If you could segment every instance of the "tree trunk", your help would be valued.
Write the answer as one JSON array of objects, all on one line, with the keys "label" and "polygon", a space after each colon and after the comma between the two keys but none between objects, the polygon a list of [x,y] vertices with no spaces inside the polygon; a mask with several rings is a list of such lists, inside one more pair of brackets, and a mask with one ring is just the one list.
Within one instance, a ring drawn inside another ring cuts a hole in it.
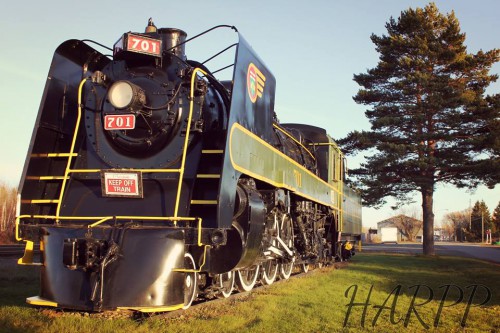
[{"label": "tree trunk", "polygon": [[423,254],[427,256],[435,255],[434,242],[434,225],[433,202],[433,186],[429,186],[421,189],[422,198],[423,220]]}]

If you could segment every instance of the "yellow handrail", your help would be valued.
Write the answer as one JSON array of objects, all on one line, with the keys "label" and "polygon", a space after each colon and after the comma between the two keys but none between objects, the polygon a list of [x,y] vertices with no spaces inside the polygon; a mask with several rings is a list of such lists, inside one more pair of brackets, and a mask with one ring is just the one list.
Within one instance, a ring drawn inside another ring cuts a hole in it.
[{"label": "yellow handrail", "polygon": [[[119,170],[134,171],[144,173],[179,173],[181,169],[142,169],[128,168],[124,168],[122,169],[116,169]],[[104,169],[72,169],[68,171],[70,172],[68,173],[97,173],[102,171]],[[110,169],[108,170],[112,170],[114,169]]]},{"label": "yellow handrail", "polygon": [[[174,227],[177,227],[177,221],[193,221],[198,220],[197,229],[198,234],[197,237],[197,244],[199,247],[204,246],[203,262],[200,267],[196,272],[201,272],[201,270],[205,264],[206,258],[206,251],[209,246],[202,243],[202,218],[198,217],[171,217],[137,216],[108,216],[104,217],[90,216],[72,216],[38,215],[21,215],[16,217],[15,224],[15,237],[18,242],[24,240],[26,244],[25,252],[22,258],[18,259],[18,264],[23,265],[43,265],[40,263],[33,263],[34,248],[34,242],[30,240],[21,238],[19,235],[19,224],[21,219],[26,218],[30,218],[62,220],[94,220],[98,219],[98,221],[88,225],[87,228],[90,229],[95,227],[107,221],[116,219],[119,220],[129,219],[152,220],[170,220],[174,222]],[[43,242],[40,242],[40,248],[43,249]],[[189,272],[192,270],[177,270],[180,271]]]},{"label": "yellow handrail", "polygon": [[205,75],[208,73],[199,68],[194,68],[191,78],[190,91],[190,102],[188,120],[187,118],[186,134],[184,142],[183,151],[179,173],[179,181],[177,190],[176,199],[174,210],[174,217],[177,217],[180,200],[180,197],[184,172],[186,156],[187,154],[187,148],[189,140],[190,128],[191,127],[192,115],[194,107],[194,86],[197,72],[201,72]]},{"label": "yellow handrail", "polygon": [[77,102],[78,106],[77,119],[69,153],[68,154],[68,159],[62,183],[57,206],[56,211],[56,223],[58,223],[57,217],[59,217],[60,213],[61,206],[62,200],[64,193],[68,175],[70,170],[72,158],[74,155],[74,149],[76,141],[81,119],[82,92],[84,84],[90,78],[83,78],[79,85]]},{"label": "yellow handrail", "polygon": [[275,128],[291,139],[297,144],[303,148],[311,157],[314,160],[316,160],[315,156],[311,153],[307,147],[306,147],[294,137],[289,133],[285,130],[279,126],[273,123],[273,127]]},{"label": "yellow handrail", "polygon": [[191,126],[194,106],[194,87],[196,80],[197,73],[200,72],[204,75],[208,74],[200,68],[194,68],[191,78],[190,105],[186,128],[186,134],[183,146],[183,153],[181,159],[181,164],[179,169],[126,169],[132,171],[137,171],[143,173],[179,173],[179,179],[173,217],[123,216],[61,216],[60,213],[62,201],[64,194],[67,180],[69,179],[69,174],[74,173],[94,173],[101,172],[101,169],[71,169],[72,157],[77,156],[74,152],[82,115],[82,94],[84,85],[89,78],[85,78],[79,83],[77,101],[78,105],[77,114],[77,118],[69,153],[59,153],[39,154],[35,155],[69,157],[66,166],[64,176],[58,177],[62,179],[61,189],[58,200],[50,200],[57,204],[56,213],[54,216],[50,215],[23,215],[16,217],[16,240],[22,240],[19,236],[19,225],[20,219],[25,218],[52,219],[57,223],[61,220],[98,220],[87,227],[92,228],[112,219],[131,219],[154,220],[171,220],[176,225],[177,221],[190,221],[198,219],[200,224],[199,227],[201,231],[201,218],[179,217],[178,213],[180,202],[180,197],[184,173]]},{"label": "yellow handrail", "polygon": [[[206,258],[207,248],[211,246],[209,245],[205,245],[204,248],[203,256],[201,265],[200,266],[198,269],[185,269],[175,268],[171,270],[174,272],[193,273],[198,273],[202,272],[202,270],[206,262]],[[198,245],[201,246],[203,245]]]},{"label": "yellow handrail", "polygon": [[344,155],[338,146],[335,142],[322,142],[318,143],[310,143],[309,145],[314,146],[312,147],[319,146],[330,146],[338,152],[339,156],[339,166],[338,164],[339,172],[339,181],[337,185],[337,189],[339,194],[339,197],[337,205],[338,211],[338,215],[339,231],[343,231],[343,227],[344,211],[343,207],[344,195],[343,187],[344,185],[344,174],[341,167],[342,165],[342,160],[344,159]]},{"label": "yellow handrail", "polygon": [[[201,247],[204,245],[202,241],[202,219],[199,217],[179,217],[178,212],[183,179],[190,133],[194,103],[194,86],[198,71],[205,75],[208,73],[198,68],[194,68],[191,79],[190,104],[186,128],[186,135],[184,141],[180,169],[126,169],[132,171],[137,171],[143,173],[179,173],[179,179],[174,210],[174,216],[170,217],[160,216],[60,216],[61,205],[65,190],[66,184],[70,173],[92,173],[101,172],[101,169],[71,169],[72,157],[78,156],[74,152],[82,115],[82,95],[84,84],[90,78],[85,78],[79,83],[77,101],[78,105],[76,122],[69,153],[57,153],[35,154],[31,157],[69,157],[66,166],[64,176],[41,176],[40,179],[48,180],[55,179],[62,179],[61,189],[58,200],[37,200],[41,202],[44,201],[57,202],[56,215],[22,215],[16,216],[15,225],[15,238],[19,241],[24,240],[19,233],[20,220],[26,218],[37,219],[54,220],[58,224],[60,220],[87,221],[98,220],[87,225],[88,230],[111,220],[125,220],[172,221],[176,228],[178,221],[198,221],[198,230],[197,245]],[[32,265],[32,250],[33,242],[29,240],[25,240],[27,242],[26,251],[30,256]],[[210,245],[205,245],[203,256],[203,262],[197,272],[200,272],[205,263],[207,247]],[[25,263],[24,258],[20,262]],[[183,270],[186,272],[191,270]]]},{"label": "yellow handrail", "polygon": [[33,154],[29,157],[34,158],[48,158],[61,157],[78,156],[75,153],[71,155],[72,154],[66,153],[41,153],[39,154]]},{"label": "yellow handrail", "polygon": [[15,224],[15,237],[17,241],[23,240],[19,235],[19,225],[21,219],[30,218],[34,219],[57,220],[66,220],[70,221],[81,220],[87,221],[88,220],[96,220],[98,221],[88,225],[87,228],[93,228],[107,221],[116,219],[119,220],[145,220],[152,221],[156,220],[161,221],[173,221],[175,226],[178,221],[193,221],[198,220],[198,227],[199,231],[198,240],[198,245],[201,246],[201,231],[202,219],[199,217],[184,217],[146,216],[67,216],[45,215],[21,215],[16,217]]},{"label": "yellow handrail", "polygon": [[[194,106],[194,85],[196,81],[196,76],[199,71],[206,76],[207,73],[201,69],[195,68],[193,71],[191,79],[190,104],[186,128],[186,134],[183,146],[183,151],[181,159],[181,164],[179,169],[128,169],[131,171],[138,171],[142,173],[179,173],[179,180],[176,194],[176,198],[174,210],[174,218],[178,218],[178,213],[180,202],[180,197],[182,186],[182,182],[184,174],[187,150]],[[62,183],[56,210],[56,222],[57,224],[60,216],[61,205],[65,190],[67,180],[70,173],[94,173],[101,172],[101,169],[71,169],[72,157],[76,155],[74,152],[76,142],[81,119],[82,107],[82,95],[83,87],[88,78],[84,78],[79,84],[77,101],[78,107],[77,119],[73,136],[69,153],[56,154],[59,156],[69,157],[66,166],[64,176],[62,176]],[[50,156],[55,154],[46,154]]]}]

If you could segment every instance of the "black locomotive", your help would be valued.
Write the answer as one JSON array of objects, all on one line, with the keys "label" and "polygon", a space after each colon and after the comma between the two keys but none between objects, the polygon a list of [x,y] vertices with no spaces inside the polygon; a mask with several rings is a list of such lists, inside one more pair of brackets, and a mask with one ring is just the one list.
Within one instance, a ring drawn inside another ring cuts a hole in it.
[{"label": "black locomotive", "polygon": [[[275,78],[241,35],[235,47],[232,81],[219,81],[205,65],[185,56],[186,33],[178,29],[156,28],[150,20],[145,33],[125,33],[114,46],[112,56],[104,55],[80,40],[69,40],[57,47],[49,73],[20,184],[19,212],[16,222],[16,238],[26,241],[26,252],[19,264],[41,264],[41,290],[39,296],[28,298],[29,304],[93,311],[112,309],[131,309],[145,312],[166,311],[189,307],[196,297],[229,296],[235,288],[248,291],[258,282],[269,284],[279,277],[287,280],[295,266],[307,270],[310,265],[324,265],[352,254],[343,244],[359,240],[361,229],[361,208],[359,196],[344,184],[344,161],[342,153],[324,129],[301,124],[280,124],[274,112]],[[40,242],[40,263],[34,263],[32,249],[35,242]]]}]

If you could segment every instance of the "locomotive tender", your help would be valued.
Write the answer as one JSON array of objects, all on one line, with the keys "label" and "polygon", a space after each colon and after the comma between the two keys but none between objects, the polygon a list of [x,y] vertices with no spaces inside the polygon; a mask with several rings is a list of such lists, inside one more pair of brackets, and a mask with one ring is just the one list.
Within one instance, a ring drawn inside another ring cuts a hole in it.
[{"label": "locomotive tender", "polygon": [[[235,289],[249,291],[258,281],[269,285],[277,278],[287,279],[295,266],[307,270],[309,265],[321,265],[345,258],[344,242],[359,240],[361,229],[361,207],[359,195],[344,184],[345,165],[342,153],[324,129],[302,124],[280,124],[274,112],[275,78],[239,33],[235,51],[232,81],[219,81],[204,64],[188,59],[185,54],[186,33],[179,29],[165,28],[157,29],[150,19],[145,33],[125,33],[114,46],[112,56],[104,55],[80,40],[68,40],[57,47],[49,72],[19,188],[19,209],[16,221],[16,238],[26,242],[25,254],[18,264],[41,265],[41,295],[26,299],[29,304],[89,311],[127,309],[145,312],[169,311],[189,307],[196,297],[228,297]],[[40,242],[40,262],[34,262],[32,245]]]}]

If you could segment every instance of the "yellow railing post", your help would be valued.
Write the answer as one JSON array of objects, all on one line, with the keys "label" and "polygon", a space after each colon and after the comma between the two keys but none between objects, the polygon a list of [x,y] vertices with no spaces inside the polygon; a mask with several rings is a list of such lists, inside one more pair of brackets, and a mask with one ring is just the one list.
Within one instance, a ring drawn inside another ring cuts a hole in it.
[{"label": "yellow railing post", "polygon": [[180,201],[181,190],[187,152],[187,148],[189,140],[190,130],[192,118],[192,115],[194,107],[194,85],[196,80],[196,76],[197,72],[202,72],[205,76],[207,73],[199,68],[194,68],[191,78],[190,91],[190,102],[188,120],[187,118],[186,134],[184,142],[182,158],[181,159],[181,164],[179,172],[179,179],[174,210],[174,217],[178,217],[178,212]]},{"label": "yellow railing post", "polygon": [[62,203],[62,199],[64,194],[66,183],[70,169],[75,146],[81,119],[82,103],[82,93],[83,87],[88,78],[84,78],[79,85],[78,92],[77,105],[78,103],[77,112],[77,119],[74,131],[67,163],[63,180],[62,179],[61,189],[57,205],[56,212],[56,223],[58,223],[58,218],[60,214],[61,205]]}]

